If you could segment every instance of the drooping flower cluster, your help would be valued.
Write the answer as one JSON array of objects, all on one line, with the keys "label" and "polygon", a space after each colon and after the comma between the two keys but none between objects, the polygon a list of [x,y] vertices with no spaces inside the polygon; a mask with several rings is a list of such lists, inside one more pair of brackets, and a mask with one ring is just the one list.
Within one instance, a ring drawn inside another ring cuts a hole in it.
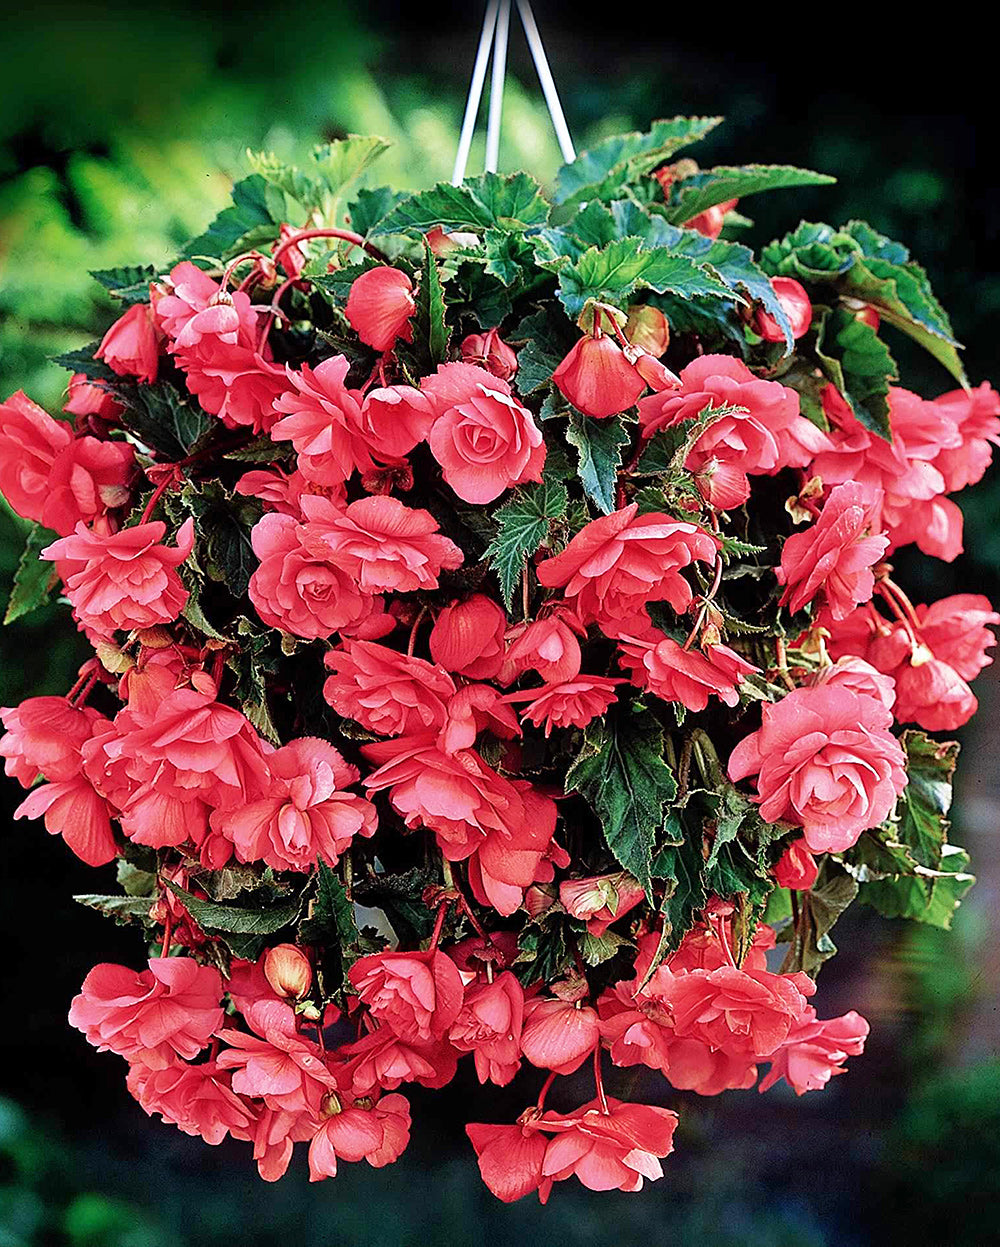
[{"label": "drooping flower cluster", "polygon": [[[15,817],[39,818],[90,866],[118,861],[128,909],[148,933],[148,967],[95,966],[69,1014],[91,1043],[128,1061],[128,1088],[144,1110],[216,1145],[227,1135],[249,1143],[262,1178],[277,1180],[302,1142],[313,1181],[337,1175],[338,1162],[391,1164],[409,1142],[408,1082],[439,1089],[467,1067],[481,1083],[506,1088],[520,1071],[540,1070],[538,1099],[514,1120],[466,1127],[487,1187],[508,1202],[574,1176],[591,1189],[633,1191],[661,1175],[678,1117],[672,1109],[618,1100],[603,1084],[620,1067],[702,1096],[784,1080],[798,1094],[822,1088],[863,1050],[869,1025],[855,1012],[821,1020],[812,1003],[833,917],[853,896],[923,920],[948,921],[925,881],[949,874],[956,904],[967,879],[942,833],[955,747],[923,734],[964,724],[1000,617],[978,593],[914,606],[884,560],[904,544],[950,560],[961,550],[961,513],[947,495],[981,479],[1000,436],[1000,399],[987,384],[926,401],[855,363],[885,356],[877,313],[900,248],[859,224],[772,243],[758,265],[735,251],[730,287],[723,231],[734,175],[716,179],[681,160],[608,195],[592,152],[563,184],[581,189],[555,216],[525,174],[397,200],[376,195],[349,208],[363,234],[321,219],[317,203],[211,259],[200,244],[140,293],[122,276],[126,310],[71,378],[64,422],[17,394],[0,405],[0,492],[34,530],[10,615],[38,605],[56,584],[94,651],[68,695],[35,697],[2,712],[5,771],[28,791]],[[907,306],[912,269],[886,310],[964,381],[949,326]],[[545,1107],[553,1080],[592,1066],[595,1098],[563,1112]],[[878,259],[872,306],[860,306],[844,265]],[[626,260],[650,280],[621,290]],[[123,898],[88,896],[88,903],[117,913]]]}]

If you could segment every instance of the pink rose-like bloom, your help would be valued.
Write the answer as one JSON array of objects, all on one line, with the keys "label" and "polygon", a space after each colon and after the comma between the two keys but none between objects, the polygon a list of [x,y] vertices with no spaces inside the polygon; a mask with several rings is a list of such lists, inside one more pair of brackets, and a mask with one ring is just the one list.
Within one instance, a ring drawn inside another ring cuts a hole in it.
[{"label": "pink rose-like bloom", "polygon": [[874,590],[874,576],[871,569],[881,559],[889,545],[888,536],[874,533],[881,496],[869,486],[851,482],[839,486],[832,490],[817,521],[805,531],[791,535],[784,543],[780,567],[774,572],[779,583],[786,586],[780,602],[794,613],[806,605],[822,590],[834,619],[842,619],[859,604],[870,600]]},{"label": "pink rose-like bloom", "polygon": [[444,608],[436,619],[429,638],[429,648],[435,662],[446,671],[474,679],[492,679],[499,672],[503,657],[507,618],[501,606],[483,594],[474,594],[463,601],[457,601]]},{"label": "pink rose-like bloom", "polygon": [[843,687],[820,686],[793,690],[774,705],[764,705],[762,727],[740,742],[731,753],[728,774],[735,781],[756,773],[761,815],[768,822],[786,820],[801,827],[811,852],[842,851],[854,844],[861,832],[884,821],[907,783],[902,749],[890,730],[893,715],[881,702]]},{"label": "pink rose-like bloom", "polygon": [[175,1062],[161,1069],[153,1070],[141,1064],[132,1065],[127,1080],[128,1090],[148,1115],[159,1114],[164,1122],[175,1125],[188,1135],[200,1137],[209,1145],[218,1145],[229,1133],[249,1130],[255,1119],[255,1112],[231,1090],[229,1075],[218,1070],[214,1061],[198,1065]]},{"label": "pink rose-like bloom", "polygon": [[969,686],[952,666],[934,656],[926,646],[920,644],[908,659],[895,669],[896,697],[895,716],[900,723],[915,722],[928,731],[951,731],[963,725],[978,711],[978,701]]},{"label": "pink rose-like bloom", "polygon": [[158,342],[149,304],[136,303],[130,308],[107,330],[94,357],[103,360],[116,374],[133,376],[149,384],[156,380],[158,369]]},{"label": "pink rose-like bloom", "polygon": [[263,1181],[276,1182],[286,1173],[296,1143],[311,1139],[315,1130],[315,1116],[309,1111],[293,1111],[274,1109],[265,1105],[259,1108],[255,1106],[258,1115],[247,1130],[232,1129],[234,1138],[253,1143],[253,1157],[257,1164],[259,1174]]},{"label": "pink rose-like bloom", "polygon": [[530,1124],[503,1124],[469,1123],[464,1127],[476,1153],[482,1179],[492,1194],[505,1203],[512,1203],[539,1189],[542,1182],[542,1165],[547,1149],[547,1140]]},{"label": "pink rose-like bloom", "polygon": [[302,522],[305,518],[301,501],[304,495],[321,495],[341,510],[346,504],[346,492],[342,483],[327,487],[320,486],[306,478],[298,469],[287,474],[280,466],[266,469],[259,469],[244,473],[236,483],[235,492],[244,496],[260,498],[265,504],[265,509],[292,516]]},{"label": "pink rose-like bloom", "polygon": [[564,682],[506,695],[503,700],[510,703],[529,702],[522,712],[522,717],[538,727],[544,726],[545,736],[549,737],[553,728],[584,727],[595,718],[602,716],[616,700],[615,687],[624,680],[597,676],[581,675]]},{"label": "pink rose-like bloom", "polygon": [[400,336],[406,341],[412,340],[412,327],[409,322],[416,309],[412,283],[406,273],[389,266],[383,265],[371,269],[360,275],[352,284],[345,309],[347,318],[363,342],[381,352],[389,351]]},{"label": "pink rose-like bloom", "polygon": [[779,455],[777,443],[772,433],[750,413],[734,413],[714,420],[697,440],[685,459],[684,465],[694,476],[699,490],[708,503],[716,509],[728,510],[742,505],[750,496],[749,474],[767,473],[777,465]]},{"label": "pink rose-like bloom", "polygon": [[191,261],[184,261],[174,266],[166,281],[153,283],[151,287],[151,306],[154,323],[159,330],[172,340],[177,340],[187,323],[199,312],[205,310],[221,290],[219,283]]},{"label": "pink rose-like bloom", "polygon": [[712,1048],[757,1058],[774,1052],[787,1037],[791,1027],[801,1016],[806,1005],[805,998],[788,976],[737,969],[731,966],[722,966],[712,971],[698,969],[672,977],[666,996],[672,1008],[674,1032],[677,1036],[697,1038]]},{"label": "pink rose-like bloom", "polygon": [[442,469],[444,480],[462,500],[481,505],[492,501],[514,485],[541,480],[546,454],[544,439],[532,416],[513,396],[507,382],[485,370],[466,363],[441,364],[434,374],[421,382],[421,390],[433,403],[435,417],[428,439],[433,456]]},{"label": "pink rose-like bloom", "polygon": [[48,497],[49,479],[56,457],[68,448],[73,439],[72,432],[67,423],[56,421],[19,390],[0,405],[0,491],[13,510],[23,518],[40,521]]},{"label": "pink rose-like bloom", "polygon": [[337,1051],[337,1059],[344,1062],[337,1070],[341,1083],[350,1086],[353,1096],[368,1095],[377,1090],[394,1090],[405,1082],[413,1081],[432,1089],[439,1089],[451,1081],[457,1070],[458,1053],[447,1040],[424,1043],[402,1038],[389,1026],[381,1026],[351,1044],[342,1045]]},{"label": "pink rose-like bloom", "polygon": [[1000,616],[985,596],[977,594],[959,594],[938,600],[929,606],[921,605],[916,606],[920,637],[937,658],[948,664],[966,681],[974,679],[984,667],[991,664],[993,660],[985,651],[996,644],[996,637],[986,625],[1000,623]]},{"label": "pink rose-like bloom", "polygon": [[819,866],[809,849],[804,838],[800,838],[788,846],[774,868],[773,873],[778,886],[795,890],[808,890],[814,885],[818,876]]},{"label": "pink rose-like bloom", "polygon": [[362,403],[360,427],[362,435],[371,451],[379,459],[398,460],[407,454],[420,442],[426,440],[435,416],[434,406],[429,398],[418,389],[407,385],[393,385],[369,390]]},{"label": "pink rose-like bloom", "polygon": [[100,385],[91,381],[84,373],[73,373],[67,388],[67,400],[62,409],[66,413],[78,416],[94,415],[106,420],[112,420],[123,412],[123,407],[107,390]]},{"label": "pink rose-like bloom", "polygon": [[746,675],[758,672],[758,668],[747,662],[728,647],[721,644],[707,645],[703,652],[685,649],[671,638],[652,630],[649,637],[638,639],[626,636],[620,641],[619,656],[622,666],[631,669],[633,683],[665,701],[679,702],[694,712],[702,711],[707,707],[709,695],[715,694],[729,707],[737,706],[739,700],[738,687]]},{"label": "pink rose-like bloom", "polygon": [[720,545],[718,539],[695,524],[675,520],[660,512],[639,516],[637,502],[587,524],[560,554],[540,562],[536,570],[540,583],[549,588],[560,588],[583,623],[596,622],[607,630],[640,618],[650,625],[644,609],[648,602],[665,600],[679,613],[685,612],[693,598],[691,587],[678,571],[694,561],[712,562]]},{"label": "pink rose-like bloom", "polygon": [[297,1034],[293,1010],[281,1001],[259,1001],[250,1007],[245,1017],[254,1034],[227,1028],[218,1031],[219,1037],[231,1046],[219,1053],[216,1065],[221,1069],[233,1069],[232,1088],[234,1092],[254,1098],[261,1097],[269,1108],[290,1112],[318,1114],[323,1097],[338,1086],[336,1080],[324,1063],[321,1051],[315,1043]]},{"label": "pink rose-like bloom", "polygon": [[287,380],[292,383],[274,400],[273,409],[281,415],[269,432],[275,441],[290,441],[298,454],[298,467],[306,478],[325,486],[340,484],[348,479],[355,469],[365,473],[374,469],[369,439],[365,432],[362,411],[363,396],[360,391],[348,389],[344,383],[350,366],[346,357],[337,354],[312,368],[305,363],[299,371],[286,366]]},{"label": "pink rose-like bloom", "polygon": [[808,1091],[822,1089],[834,1075],[845,1073],[843,1065],[848,1056],[859,1055],[863,1050],[870,1029],[866,1020],[853,1010],[840,1017],[819,1021],[812,1006],[806,1006],[801,1017],[792,1028],[783,1044],[771,1057],[771,1068],[757,1089],[763,1093],[783,1077],[799,1096]]},{"label": "pink rose-like bloom", "polygon": [[832,443],[826,434],[800,413],[798,393],[778,383],[757,379],[742,361],[726,355],[703,355],[681,370],[682,388],[678,391],[653,394],[639,403],[640,420],[644,438],[650,438],[662,429],[695,419],[708,407],[737,406],[745,408],[756,423],[772,435],[777,448],[776,462],[769,468],[763,466],[748,468],[750,472],[772,472],[785,467],[805,467],[816,454],[831,448]]},{"label": "pink rose-like bloom", "polygon": [[673,1151],[672,1137],[678,1120],[676,1113],[662,1107],[622,1102],[609,1096],[604,1103],[597,1098],[568,1115],[546,1112],[535,1124],[537,1129],[555,1134],[547,1146],[542,1165],[543,1184],[540,1193],[541,1202],[545,1203],[551,1183],[575,1175],[583,1185],[594,1191],[615,1190],[634,1192],[642,1189],[644,1177],[654,1181],[662,1176],[661,1160]]},{"label": "pink rose-like bloom", "polygon": [[500,739],[510,740],[522,734],[516,717],[506,704],[499,690],[488,684],[467,684],[457,691],[448,702],[445,721],[438,739],[438,745],[446,753],[454,753],[459,750],[471,748],[480,732],[487,730]]},{"label": "pink rose-like bloom", "polygon": [[365,1160],[373,1167],[379,1168],[396,1161],[408,1145],[411,1120],[408,1101],[400,1094],[383,1095],[372,1107],[362,1107],[355,1103],[345,1107],[345,1093],[338,1091],[328,1097],[324,1110],[324,1121],[312,1139],[309,1149],[310,1182],[336,1176],[338,1159],[355,1163]]},{"label": "pink rose-like bloom", "polygon": [[360,779],[358,769],[348,764],[333,746],[317,738],[299,738],[268,755],[266,760],[271,782],[264,796],[256,801],[214,813],[211,827],[233,842],[238,860],[245,862],[261,861],[277,870],[310,871],[319,859],[332,868],[350,845],[355,835],[370,837],[378,827],[375,809],[365,798],[343,790]]},{"label": "pink rose-like bloom", "polygon": [[186,957],[150,958],[148,969],[140,972],[107,962],[92,968],[70,1008],[69,1021],[100,1051],[111,1051],[153,1069],[165,1069],[173,1063],[175,1056],[192,1061],[204,1048],[224,1019],[220,1003],[224,988],[218,971]]},{"label": "pink rose-like bloom", "polygon": [[460,973],[454,962],[438,949],[424,952],[386,952],[363,957],[353,963],[348,973],[350,982],[376,1019],[389,1027],[403,1039],[424,1042],[441,1039],[456,1020],[462,1008],[464,990]]},{"label": "pink rose-like bloom", "polygon": [[623,872],[615,874],[566,880],[559,885],[559,901],[570,915],[587,922],[588,931],[599,938],[611,924],[621,918],[643,900],[645,893],[641,885],[631,876]]},{"label": "pink rose-like bloom", "polygon": [[323,662],[332,673],[325,681],[323,691],[325,699],[341,716],[355,720],[369,730],[385,736],[397,736],[426,730],[444,723],[446,701],[455,694],[455,684],[449,675],[434,664],[368,641],[349,641],[341,649],[328,651]]},{"label": "pink rose-like bloom", "polygon": [[460,349],[462,362],[482,367],[494,375],[505,381],[511,381],[517,370],[517,354],[500,337],[497,328],[492,328],[484,334],[470,334],[462,341]]},{"label": "pink rose-like bloom", "polygon": [[579,1002],[536,997],[525,1002],[524,1023],[521,1038],[521,1050],[525,1058],[534,1065],[563,1075],[573,1073],[593,1051],[600,1041],[600,1029],[597,1012],[589,1006],[581,1006]]},{"label": "pink rose-like bloom", "polygon": [[460,1051],[473,1053],[478,1080],[482,1084],[489,1081],[499,1086],[506,1086],[514,1077],[520,1065],[520,1042],[524,1011],[524,991],[516,977],[509,971],[505,971],[492,981],[475,983],[466,988],[463,1007],[448,1033],[448,1040]]},{"label": "pink rose-like bloom", "polygon": [[856,693],[876,698],[890,711],[895,703],[895,682],[892,676],[884,674],[862,658],[846,654],[830,666],[820,668],[809,681],[812,686],[828,685],[848,688]]},{"label": "pink rose-like bloom", "polygon": [[129,527],[109,536],[100,536],[79,522],[74,533],[53,543],[41,551],[41,558],[66,562],[66,593],[81,624],[104,636],[117,629],[132,630],[176,621],[189,596],[175,569],[189,557],[194,545],[194,521],[189,517],[177,532],[177,546],[171,549],[161,544],[167,526],[160,520]]},{"label": "pink rose-like bloom", "polygon": [[635,405],[646,386],[646,381],[612,336],[594,337],[586,334],[573,347],[553,372],[552,380],[570,403],[584,414],[593,418],[606,418],[622,412]]},{"label": "pink rose-like bloom", "polygon": [[959,431],[961,441],[959,445],[942,448],[934,460],[934,465],[943,476],[947,492],[954,492],[980,481],[992,459],[992,446],[1000,445],[1000,397],[989,383],[984,383],[969,392],[961,389],[949,392],[932,401],[944,409]]},{"label": "pink rose-like bloom", "polygon": [[546,618],[533,621],[526,625],[506,651],[505,667],[509,667],[512,679],[527,670],[536,671],[547,684],[559,684],[572,679],[579,674],[582,659],[579,641],[563,614],[551,614]]},{"label": "pink rose-like bloom", "polygon": [[206,412],[217,415],[228,428],[248,427],[256,434],[270,429],[275,421],[273,404],[287,388],[286,372],[257,350],[238,346],[213,347],[209,354],[203,351],[181,352],[175,357],[183,370],[188,388]]}]

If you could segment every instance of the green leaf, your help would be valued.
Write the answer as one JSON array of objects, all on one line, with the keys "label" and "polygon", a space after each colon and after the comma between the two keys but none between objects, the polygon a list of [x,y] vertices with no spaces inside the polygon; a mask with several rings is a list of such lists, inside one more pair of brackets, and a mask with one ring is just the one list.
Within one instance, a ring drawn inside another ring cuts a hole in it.
[{"label": "green leaf", "polygon": [[832,184],[837,180],[831,176],[789,166],[755,164],[739,167],[720,166],[700,172],[676,184],[665,214],[672,223],[679,224],[692,219],[709,208],[735,198],[741,198],[764,191],[803,186]]},{"label": "green leaf", "polygon": [[921,731],[907,730],[900,739],[906,754],[907,786],[900,800],[898,823],[898,838],[908,848],[918,864],[933,869],[938,868],[949,828],[948,815],[952,799],[952,786],[959,748],[957,741],[937,742]]},{"label": "green leaf", "polygon": [[541,196],[537,182],[526,173],[502,176],[492,172],[468,179],[459,187],[443,183],[405,199],[371,231],[376,236],[392,233],[425,233],[436,226],[458,231],[499,227],[505,230],[523,230],[544,225],[548,216],[548,205]]},{"label": "green leaf", "polygon": [[100,346],[100,341],[96,340],[87,346],[52,357],[52,362],[72,372],[82,373],[88,380],[107,383],[107,388],[113,388],[119,384],[121,380],[103,361],[95,358],[95,354]]},{"label": "green leaf", "polygon": [[489,229],[484,235],[485,254],[486,258],[485,272],[497,277],[507,286],[513,285],[523,277],[526,268],[534,265],[534,253],[530,245],[525,242],[522,235],[501,230]]},{"label": "green leaf", "polygon": [[226,260],[248,248],[277,238],[284,213],[284,206],[278,191],[270,187],[265,178],[255,173],[235,184],[232,193],[233,204],[220,212],[205,232],[188,244],[183,253],[183,259],[206,255]]},{"label": "green leaf", "polygon": [[898,369],[887,348],[873,327],[856,319],[852,312],[839,307],[822,313],[816,345],[816,352],[825,373],[845,399],[858,420],[866,429],[887,441],[892,441],[888,396],[890,384],[898,380]]},{"label": "green leaf", "polygon": [[407,195],[403,192],[397,192],[388,187],[381,187],[372,189],[360,188],[356,199],[347,205],[348,221],[351,229],[367,238],[373,230]]},{"label": "green leaf", "polygon": [[595,967],[611,959],[624,947],[635,948],[629,940],[613,931],[607,930],[600,937],[585,931],[581,939],[579,947],[582,959],[588,966]]},{"label": "green leaf", "polygon": [[652,865],[651,873],[656,878],[666,880],[666,891],[661,908],[664,924],[660,944],[654,964],[667,953],[676,949],[684,935],[694,924],[695,917],[704,907],[708,899],[703,877],[704,864],[700,834],[685,835],[681,828],[678,844],[668,844],[659,851]]},{"label": "green leaf", "polygon": [[14,574],[12,589],[3,620],[4,625],[10,624],[28,614],[46,602],[54,585],[58,579],[52,564],[40,558],[40,551],[57,538],[57,534],[34,523],[28,531],[23,549]]},{"label": "green leaf", "polygon": [[572,960],[566,937],[566,923],[555,918],[540,925],[532,923],[525,926],[518,938],[518,952],[511,967],[524,985],[529,986],[537,982],[550,983],[561,978]]},{"label": "green leaf", "polygon": [[73,900],[87,907],[124,922],[134,919],[149,920],[150,910],[155,898],[148,896],[81,894],[73,896]]},{"label": "green leaf", "polygon": [[615,510],[617,474],[622,462],[622,449],[631,443],[630,431],[616,418],[596,420],[571,409],[566,437],[568,442],[577,449],[579,457],[578,474],[586,494],[605,515]]},{"label": "green leaf", "polygon": [[573,162],[563,165],[557,173],[554,203],[566,206],[585,200],[604,200],[620,196],[623,184],[637,180],[669,159],[676,151],[702,138],[721,122],[721,117],[693,118],[678,117],[654,122],[649,133],[633,132],[606,138],[592,148],[579,154]]},{"label": "green leaf", "polygon": [[355,919],[353,903],[348,898],[337,873],[323,862],[318,860],[316,877],[317,881],[315,897],[309,902],[306,914],[299,926],[299,937],[302,943],[320,945],[338,945],[345,951],[359,946],[361,938]]},{"label": "green leaf", "polygon": [[328,209],[332,217],[336,204],[346,187],[363,175],[377,159],[388,150],[391,144],[379,136],[349,135],[345,138],[314,147],[311,156],[314,167],[324,184],[332,202]]},{"label": "green leaf", "polygon": [[539,548],[548,535],[551,522],[565,516],[568,503],[568,495],[564,484],[544,481],[519,488],[510,499],[493,514],[500,527],[485,553],[485,557],[497,573],[506,607],[510,611],[528,559]]},{"label": "green leaf", "polygon": [[[300,898],[264,905],[235,906],[199,898],[169,880],[163,881],[182,902],[194,921],[207,933],[220,935],[236,955],[254,957],[263,945],[265,937],[279,932],[294,922],[300,910]],[[229,936],[251,938],[230,940]]]},{"label": "green leaf", "polygon": [[590,805],[602,823],[605,841],[618,862],[640,882],[652,900],[651,863],[657,837],[664,825],[666,804],[676,795],[677,785],[664,757],[663,730],[650,710],[621,706],[587,725],[581,750],[569,768],[565,782],[565,793],[579,793]]},{"label": "green leaf", "polygon": [[918,866],[914,874],[893,876],[862,883],[859,892],[859,899],[887,917],[901,917],[950,930],[954,913],[964,896],[975,882],[975,876],[968,872],[969,856],[959,845],[943,844],[941,853],[940,868],[934,872]]},{"label": "green leaf", "polygon": [[549,384],[554,371],[570,349],[577,336],[570,322],[554,309],[532,313],[521,321],[511,335],[511,341],[526,340],[525,345],[518,348],[518,367],[513,384],[522,397],[536,392]]},{"label": "green leaf", "polygon": [[832,859],[826,859],[816,886],[809,891],[799,893],[800,918],[797,930],[790,925],[779,934],[779,940],[790,940],[790,947],[781,969],[782,974],[801,970],[814,977],[825,961],[837,952],[829,933],[842,914],[858,895],[858,883]]},{"label": "green leaf", "polygon": [[[359,262],[338,268],[331,272],[311,272],[308,264],[306,270],[314,287],[331,297],[331,302],[342,310],[346,305],[354,281],[371,268],[380,267],[372,257],[364,256]],[[328,261],[324,256],[320,262],[325,271]]]},{"label": "green leaf", "polygon": [[446,320],[445,300],[436,260],[426,239],[424,245],[424,262],[416,299],[416,312],[414,328],[414,337],[417,348],[426,343],[426,359],[429,364],[428,370],[445,360],[449,336]]},{"label": "green leaf", "polygon": [[727,285],[700,264],[665,247],[644,249],[639,238],[623,238],[601,247],[591,247],[574,262],[558,261],[559,297],[570,316],[576,317],[590,298],[620,304],[640,287],[685,298],[708,296],[742,302]]},{"label": "green leaf", "polygon": [[183,395],[167,381],[159,381],[155,385],[137,384],[122,384],[115,394],[127,409],[122,422],[144,445],[170,459],[181,459],[190,454],[194,446],[211,431],[218,427],[218,420],[203,411],[194,399]]},{"label": "green leaf", "polygon": [[108,290],[112,297],[129,307],[137,303],[149,303],[149,282],[156,277],[156,270],[151,266],[126,266],[103,270],[92,270],[90,275]]},{"label": "green leaf", "polygon": [[289,443],[274,442],[267,434],[262,434],[251,442],[225,453],[224,458],[228,461],[242,462],[267,465],[294,457],[294,453]]}]

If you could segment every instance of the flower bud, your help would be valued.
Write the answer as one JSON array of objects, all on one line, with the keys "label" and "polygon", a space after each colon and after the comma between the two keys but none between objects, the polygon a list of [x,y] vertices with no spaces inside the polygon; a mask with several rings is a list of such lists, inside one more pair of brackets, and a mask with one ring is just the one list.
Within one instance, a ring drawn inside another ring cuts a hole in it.
[{"label": "flower bud", "polygon": [[502,341],[496,329],[492,328],[485,334],[470,334],[461,343],[461,354],[462,362],[481,366],[502,380],[509,381],[517,371],[517,357],[512,348]]},{"label": "flower bud", "polygon": [[778,886],[796,890],[808,890],[815,884],[818,874],[819,866],[809,849],[803,837],[788,846],[774,868],[774,876]]},{"label": "flower bud", "polygon": [[475,248],[479,246],[479,239],[476,234],[463,232],[445,232],[443,228],[439,226],[427,231],[426,238],[427,242],[433,254],[438,258],[443,258],[458,250]]},{"label": "flower bud", "polygon": [[650,388],[658,392],[682,387],[682,381],[656,357],[643,349],[634,345],[623,353],[633,364],[639,374]]},{"label": "flower bud", "polygon": [[[776,277],[771,280],[771,285],[778,300],[789,321],[793,338],[798,339],[808,331],[812,320],[812,304],[806,291],[797,280],[787,277]],[[753,328],[765,341],[776,342],[784,342],[785,337],[784,333],[773,316],[764,310],[759,310],[754,320]]]},{"label": "flower bud", "polygon": [[268,949],[264,959],[264,975],[269,985],[276,994],[284,998],[292,997],[301,998],[307,994],[312,984],[313,972],[308,958],[300,948],[290,944],[281,944]]},{"label": "flower bud", "polygon": [[880,317],[875,308],[870,305],[865,305],[855,312],[855,319],[863,323],[868,325],[877,333],[880,326]]},{"label": "flower bud", "polygon": [[381,352],[389,351],[399,336],[408,341],[412,339],[412,328],[409,322],[415,311],[412,283],[406,274],[388,265],[382,265],[366,271],[352,283],[345,310],[347,318],[363,342]]},{"label": "flower bud", "polygon": [[554,371],[553,381],[570,403],[583,413],[594,418],[606,418],[624,411],[635,404],[647,384],[614,339],[607,336],[597,338],[586,336],[580,339]]},{"label": "flower bud", "polygon": [[659,309],[647,304],[629,306],[625,332],[626,336],[633,345],[642,348],[659,359],[668,349],[670,338],[670,327],[666,315]]},{"label": "flower bud", "polygon": [[94,357],[103,360],[116,374],[136,377],[140,381],[151,383],[156,380],[158,369],[158,344],[149,304],[136,303],[108,329]]}]

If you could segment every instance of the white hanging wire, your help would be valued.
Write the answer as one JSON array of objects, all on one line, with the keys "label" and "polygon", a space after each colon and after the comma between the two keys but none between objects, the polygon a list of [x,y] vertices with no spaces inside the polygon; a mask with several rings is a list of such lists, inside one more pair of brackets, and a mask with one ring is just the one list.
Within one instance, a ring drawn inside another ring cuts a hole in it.
[{"label": "white hanging wire", "polygon": [[452,185],[460,185],[465,176],[472,141],[479,109],[485,77],[497,21],[499,0],[490,0],[487,6],[471,79],[453,172]]},{"label": "white hanging wire", "polygon": [[528,44],[564,161],[570,163],[576,159],[576,153],[544,48],[531,7],[530,0],[517,0],[517,7]]},{"label": "white hanging wire", "polygon": [[498,164],[508,41],[509,37],[510,0],[500,0],[499,10],[494,39],[492,68],[484,169],[488,172],[496,172]]}]

